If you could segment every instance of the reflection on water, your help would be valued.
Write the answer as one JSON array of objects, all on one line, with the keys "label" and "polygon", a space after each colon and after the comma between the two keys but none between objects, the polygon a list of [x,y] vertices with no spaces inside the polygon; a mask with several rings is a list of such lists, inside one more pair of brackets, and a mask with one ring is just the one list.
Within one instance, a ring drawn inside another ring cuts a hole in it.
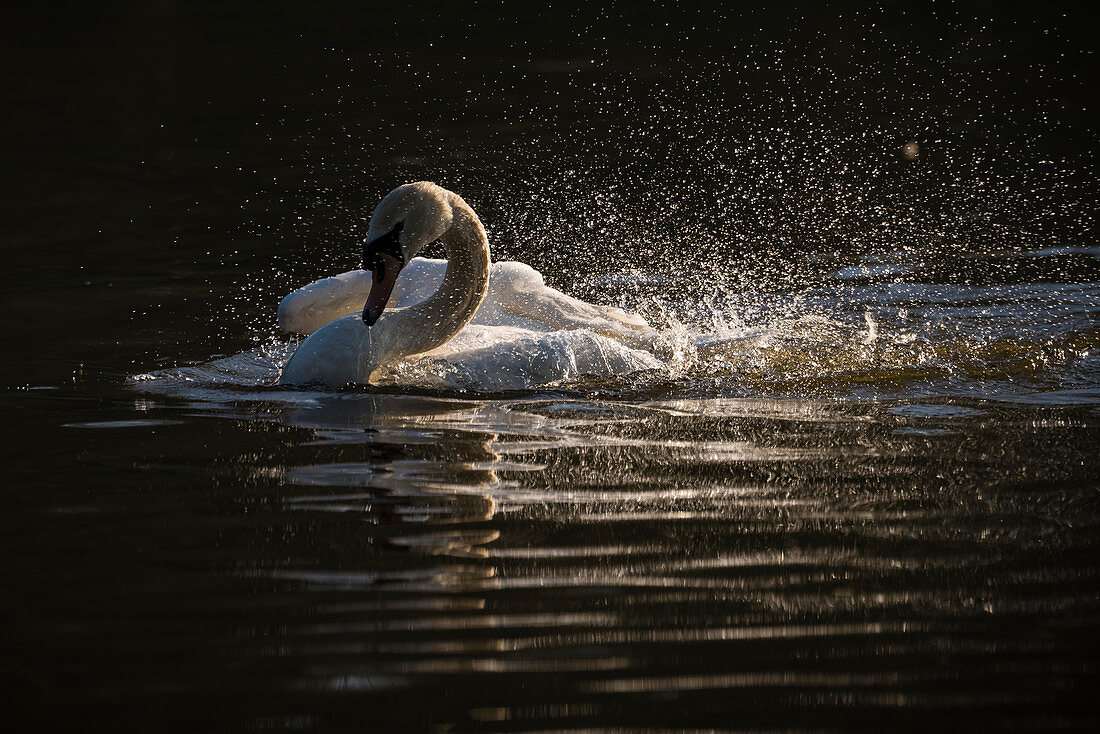
[{"label": "reflection on water", "polygon": [[[185,444],[234,422],[253,436],[218,452],[221,480],[244,503],[218,537],[249,549],[216,562],[222,590],[210,596],[228,625],[204,664],[218,670],[216,695],[157,665],[145,684],[118,670],[108,700],[140,691],[169,707],[188,697],[230,696],[234,724],[252,728],[496,731],[604,730],[608,723],[639,730],[817,728],[915,729],[948,712],[962,726],[1021,725],[1020,716],[1065,729],[1082,726],[1094,716],[1079,697],[1096,672],[1086,644],[1096,625],[1096,430],[1100,417],[1091,406],[1046,407],[968,400],[850,402],[728,397],[662,397],[626,402],[552,394],[499,398],[426,397],[404,394],[254,392],[250,401],[229,390],[227,402],[147,403],[148,427]],[[88,633],[119,635],[115,621],[105,620],[86,630],[61,633],[79,649],[92,645]],[[147,647],[170,645],[159,627],[126,632]],[[175,624],[196,635],[194,613],[174,611]]]}]

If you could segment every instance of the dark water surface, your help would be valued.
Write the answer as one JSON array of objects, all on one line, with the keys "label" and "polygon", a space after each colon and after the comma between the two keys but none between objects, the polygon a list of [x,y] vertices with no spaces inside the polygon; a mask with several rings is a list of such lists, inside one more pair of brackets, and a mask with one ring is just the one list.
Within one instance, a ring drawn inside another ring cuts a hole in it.
[{"label": "dark water surface", "polygon": [[[1093,731],[1096,727],[1100,478],[1100,240],[1096,232],[1094,39],[1082,8],[1042,6],[1018,14],[984,5],[729,11],[658,6],[527,8],[163,3],[23,8],[2,29],[9,69],[3,171],[5,358],[0,366],[6,434],[3,694],[7,721],[21,731]],[[461,193],[486,221],[495,258],[526,261],[570,294],[639,311],[658,329],[659,371],[490,393],[414,360],[383,387],[327,392],[279,389],[272,384],[294,343],[274,330],[275,305],[289,289],[353,266],[372,206],[396,184],[429,178]]]}]

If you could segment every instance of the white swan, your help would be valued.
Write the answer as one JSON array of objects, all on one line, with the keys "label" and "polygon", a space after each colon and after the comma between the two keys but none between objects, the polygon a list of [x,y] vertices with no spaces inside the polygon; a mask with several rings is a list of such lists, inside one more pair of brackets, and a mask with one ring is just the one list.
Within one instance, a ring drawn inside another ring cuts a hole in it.
[{"label": "white swan", "polygon": [[[401,186],[385,197],[373,213],[364,250],[364,269],[319,280],[284,297],[277,313],[282,330],[310,334],[285,365],[279,381],[284,384],[317,383],[330,386],[369,383],[376,370],[415,354],[442,360],[452,373],[462,373],[464,383],[491,389],[533,386],[590,373],[619,374],[661,366],[653,355],[638,348],[654,332],[643,319],[616,308],[591,305],[546,286],[540,274],[528,265],[512,262],[490,265],[487,235],[475,212],[461,197],[434,184],[422,182]],[[447,261],[413,258],[425,245],[440,239],[448,255]]]}]

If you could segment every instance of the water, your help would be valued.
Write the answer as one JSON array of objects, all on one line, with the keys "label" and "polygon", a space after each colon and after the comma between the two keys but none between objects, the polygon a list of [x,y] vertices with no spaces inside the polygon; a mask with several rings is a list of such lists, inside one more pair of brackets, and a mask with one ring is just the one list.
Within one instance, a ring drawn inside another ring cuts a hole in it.
[{"label": "water", "polygon": [[[1100,276],[1086,27],[1072,8],[984,18],[980,8],[793,11],[488,12],[409,8],[370,22],[338,4],[258,19],[253,11],[165,4],[44,16],[32,7],[17,13],[5,40],[22,65],[4,132],[22,145],[4,160],[6,357],[0,371],[6,420],[4,658],[0,671],[11,720],[24,730],[251,731],[1084,731],[1096,728],[1100,415]],[[658,330],[659,370],[509,390],[483,390],[422,359],[399,367],[382,387],[326,392],[279,388],[273,381],[294,344],[272,328],[279,296],[312,279],[351,268],[372,205],[396,183],[435,178],[472,202],[488,227],[495,257],[527,261],[572,295],[641,312]]]}]

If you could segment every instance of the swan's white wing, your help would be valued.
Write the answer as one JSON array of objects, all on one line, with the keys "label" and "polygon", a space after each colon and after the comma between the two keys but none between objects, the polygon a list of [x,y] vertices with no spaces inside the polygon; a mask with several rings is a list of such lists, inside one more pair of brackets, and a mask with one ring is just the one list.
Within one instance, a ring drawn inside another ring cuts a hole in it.
[{"label": "swan's white wing", "polygon": [[316,281],[285,296],[278,306],[278,324],[283,331],[305,334],[311,334],[329,322],[363,308],[371,288],[371,272],[363,270],[355,270]]},{"label": "swan's white wing", "polygon": [[[633,341],[653,333],[643,318],[614,307],[589,304],[546,285],[542,275],[532,267],[518,262],[499,262],[491,265],[489,291],[471,323],[492,326],[504,326],[544,332],[583,329]],[[362,310],[371,289],[371,272],[366,270],[354,270],[314,282],[287,295],[278,306],[279,325],[282,330],[309,335],[331,321]],[[426,300],[439,289],[446,269],[446,260],[413,258],[401,272],[390,298],[390,308],[404,308]]]},{"label": "swan's white wing", "polygon": [[[316,281],[294,291],[283,298],[278,307],[278,324],[283,331],[309,335],[331,321],[355,313],[361,312],[368,298],[372,284],[372,273],[368,270],[354,270]],[[437,290],[446,268],[446,261],[414,258],[402,272],[395,284],[389,300],[390,308],[403,308],[425,300]]]},{"label": "swan's white wing", "polygon": [[635,340],[653,332],[644,319],[615,307],[589,304],[546,285],[542,275],[528,265],[517,262],[500,262],[492,265],[489,288],[485,301],[474,318],[474,322],[489,325],[511,325],[549,332],[567,330],[585,329],[622,339]]}]

